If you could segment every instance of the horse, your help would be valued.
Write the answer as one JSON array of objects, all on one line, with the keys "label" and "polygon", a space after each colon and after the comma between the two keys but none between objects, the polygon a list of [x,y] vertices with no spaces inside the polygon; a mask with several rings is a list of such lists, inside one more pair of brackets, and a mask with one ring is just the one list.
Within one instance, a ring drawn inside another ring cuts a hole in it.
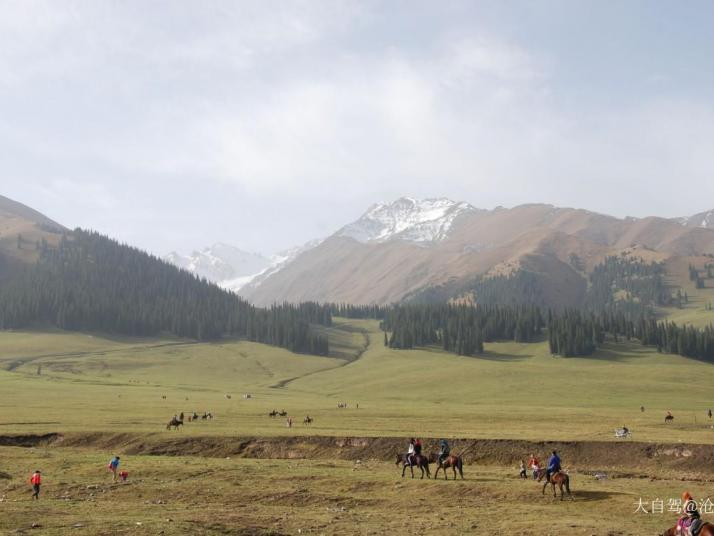
[{"label": "horse", "polygon": [[313,422],[313,418],[306,416],[303,421],[303,422],[304,425],[308,425],[312,423]]},{"label": "horse", "polygon": [[178,427],[183,425],[183,421],[180,420],[176,418],[172,418],[168,423],[166,427],[167,430],[171,429],[172,425],[176,431],[177,429],[178,431]]},{"label": "horse", "polygon": [[672,422],[674,419],[674,417],[670,414],[669,414],[665,417],[664,421],[666,425],[667,422]]},{"label": "horse", "polygon": [[447,468],[452,468],[454,475],[454,480],[456,480],[458,471],[463,481],[464,478],[463,471],[463,460],[461,456],[451,455],[445,457],[443,461],[440,461],[438,455],[432,454],[431,458],[437,464],[437,468],[433,477],[436,479],[438,474],[439,469],[443,469],[444,477],[448,481],[447,472]]},{"label": "horse", "polygon": [[281,417],[286,417],[288,415],[287,411],[283,410],[277,414]]},{"label": "horse", "polygon": [[[710,523],[706,522],[701,525],[698,536],[714,536],[714,526]],[[662,536],[683,536],[684,532],[678,530],[678,524],[662,533]]]},{"label": "horse", "polygon": [[[550,480],[546,480],[543,486],[542,494],[545,494],[545,490],[549,482],[552,486],[554,498],[557,496],[555,487],[558,483],[561,495],[561,501],[563,500],[564,492],[564,487],[572,500],[574,500],[569,486],[569,477],[566,473],[559,471],[550,475]],[[545,477],[547,472],[545,468],[540,468],[537,481],[540,482]]]},{"label": "horse", "polygon": [[414,454],[413,457],[414,462],[412,465],[408,462],[406,454],[397,454],[396,457],[395,465],[399,465],[402,464],[403,468],[402,473],[402,477],[404,477],[406,468],[408,466],[410,467],[411,477],[414,478],[413,466],[417,466],[421,471],[421,479],[423,479],[426,471],[427,478],[431,478],[429,466],[430,460],[426,456],[419,454]]},{"label": "horse", "polygon": [[272,418],[276,417],[278,414],[279,413],[275,410],[273,410],[267,415]]}]

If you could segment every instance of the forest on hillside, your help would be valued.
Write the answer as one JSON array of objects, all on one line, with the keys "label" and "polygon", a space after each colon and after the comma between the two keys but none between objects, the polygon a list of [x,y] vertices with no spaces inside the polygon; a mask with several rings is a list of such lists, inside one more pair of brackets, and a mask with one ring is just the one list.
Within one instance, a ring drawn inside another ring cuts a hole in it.
[{"label": "forest on hillside", "polygon": [[0,289],[0,329],[12,329],[40,325],[50,325],[69,330],[99,331],[138,336],[158,335],[164,333],[200,340],[214,340],[225,336],[242,337],[252,341],[275,345],[297,352],[328,355],[328,338],[311,333],[310,324],[331,325],[331,312],[329,307],[311,303],[273,305],[269,308],[257,308],[235,295],[140,250],[120,243],[94,232],[77,229],[64,235],[55,249],[43,242],[35,245],[40,252],[39,261],[4,282]]}]

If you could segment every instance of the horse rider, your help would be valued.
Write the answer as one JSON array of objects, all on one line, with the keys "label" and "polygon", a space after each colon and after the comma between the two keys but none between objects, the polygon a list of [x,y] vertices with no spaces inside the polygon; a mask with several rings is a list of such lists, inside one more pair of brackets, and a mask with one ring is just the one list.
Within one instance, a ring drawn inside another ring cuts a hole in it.
[{"label": "horse rider", "polygon": [[441,466],[445,459],[449,456],[450,450],[448,443],[445,439],[441,439],[439,443],[440,448],[438,461]]},{"label": "horse rider", "polygon": [[422,447],[422,443],[420,439],[416,438],[414,445],[414,452],[416,456],[420,456],[421,454]]},{"label": "horse rider", "polygon": [[679,522],[685,521],[682,528],[686,528],[686,532],[682,530],[682,533],[687,535],[698,534],[702,524],[701,518],[697,508],[697,503],[689,492],[685,491],[682,496],[683,509],[682,509],[685,515]]},{"label": "horse rider", "polygon": [[561,460],[558,455],[556,450],[552,450],[552,456],[550,457],[546,471],[546,482],[550,482],[550,476],[562,470],[561,465]]},{"label": "horse rider", "polygon": [[415,439],[411,438],[409,442],[408,451],[406,457],[406,465],[409,465],[410,467],[414,465],[415,443]]},{"label": "horse rider", "polygon": [[624,425],[622,427],[622,431],[624,435],[627,435],[629,433],[629,429]]},{"label": "horse rider", "polygon": [[540,468],[540,463],[538,459],[535,455],[531,454],[529,459],[528,461],[528,465],[532,470],[532,475],[534,480],[538,479],[538,475]]}]

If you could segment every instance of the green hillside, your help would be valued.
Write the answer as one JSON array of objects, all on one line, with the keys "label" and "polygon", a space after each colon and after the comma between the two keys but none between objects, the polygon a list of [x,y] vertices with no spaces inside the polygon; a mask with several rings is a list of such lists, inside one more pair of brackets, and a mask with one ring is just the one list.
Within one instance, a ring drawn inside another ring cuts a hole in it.
[{"label": "green hillside", "polygon": [[[609,345],[589,358],[559,358],[550,356],[546,344],[486,343],[486,353],[478,357],[460,357],[437,349],[397,350],[386,348],[375,320],[337,320],[332,328],[322,328],[334,343],[336,358],[299,355],[278,348],[242,341],[206,343],[178,340],[107,338],[74,333],[0,332],[0,384],[4,417],[0,423],[4,432],[109,430],[158,432],[175,412],[210,411],[218,417],[212,422],[187,425],[184,434],[280,434],[285,432],[285,420],[267,418],[270,409],[285,410],[300,421],[307,413],[316,419],[311,429],[300,427],[294,433],[334,435],[435,435],[537,439],[609,439],[614,428],[626,423],[641,440],[714,442],[714,433],[704,412],[714,404],[711,388],[714,371],[711,365],[657,352],[634,343]],[[676,416],[675,424],[664,426],[662,417],[670,409]],[[348,410],[337,409],[337,402],[348,402]],[[362,353],[365,336],[370,346]]]}]

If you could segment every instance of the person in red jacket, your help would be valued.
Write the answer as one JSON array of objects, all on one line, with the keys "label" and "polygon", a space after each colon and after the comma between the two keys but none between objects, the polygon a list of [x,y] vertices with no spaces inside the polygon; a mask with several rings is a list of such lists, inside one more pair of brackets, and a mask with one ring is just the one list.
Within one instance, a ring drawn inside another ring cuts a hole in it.
[{"label": "person in red jacket", "polygon": [[30,481],[32,485],[33,492],[32,497],[33,500],[39,500],[39,496],[41,483],[41,474],[40,470],[36,470],[34,474],[31,477]]}]

